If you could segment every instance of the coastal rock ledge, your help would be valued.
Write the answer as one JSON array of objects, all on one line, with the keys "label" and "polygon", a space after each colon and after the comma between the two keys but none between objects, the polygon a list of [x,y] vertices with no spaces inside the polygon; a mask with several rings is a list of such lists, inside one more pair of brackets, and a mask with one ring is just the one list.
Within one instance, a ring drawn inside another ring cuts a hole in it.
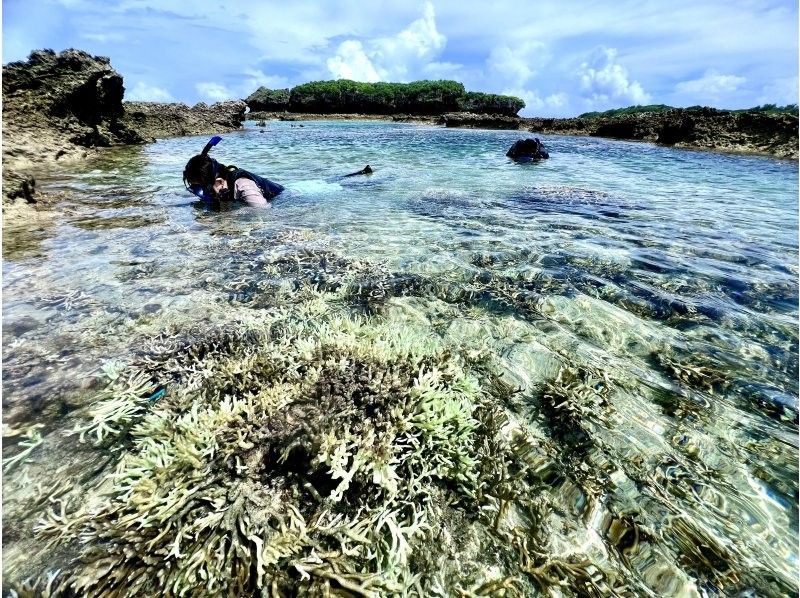
[{"label": "coastal rock ledge", "polygon": [[123,102],[124,114],[122,121],[125,126],[135,131],[147,141],[157,138],[192,135],[210,134],[235,130],[241,128],[245,119],[246,104],[242,101],[232,101],[220,102],[209,105],[201,102],[191,107],[181,103],[133,102]]},{"label": "coastal rock ledge", "polygon": [[[246,105],[242,102],[226,102],[208,106],[201,104],[191,108],[182,104],[123,102],[124,92],[123,77],[111,67],[109,58],[94,56],[80,50],[70,49],[59,53],[49,50],[33,51],[26,61],[13,62],[3,66],[2,84],[3,104],[3,177],[5,198],[24,197],[30,202],[34,201],[30,183],[37,167],[49,163],[71,161],[87,157],[93,148],[149,142],[158,137],[224,132],[242,127]],[[28,181],[28,189],[22,190],[19,181]]]},{"label": "coastal rock ledge", "polygon": [[734,112],[707,108],[674,109],[661,112],[651,112],[607,117],[549,118],[526,118],[520,127],[539,134],[580,135],[654,142],[660,145],[738,153],[764,154],[784,158],[798,158],[798,117],[790,114],[770,114],[751,111]]}]

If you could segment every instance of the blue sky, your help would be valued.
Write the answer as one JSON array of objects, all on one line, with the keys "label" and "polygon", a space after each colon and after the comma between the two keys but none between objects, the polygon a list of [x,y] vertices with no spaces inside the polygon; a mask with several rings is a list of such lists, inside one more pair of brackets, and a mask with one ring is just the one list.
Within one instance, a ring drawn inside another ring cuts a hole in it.
[{"label": "blue sky", "polygon": [[514,94],[526,100],[524,115],[564,116],[634,104],[657,103],[684,106],[699,104],[738,109],[764,103],[796,103],[798,92],[798,6],[796,0],[684,0],[595,2],[567,0],[496,0],[490,3],[467,0],[434,0],[417,2],[341,0],[310,2],[264,2],[233,0],[191,3],[177,0],[3,0],[3,63],[26,58],[32,49],[74,47],[111,58],[112,66],[125,77],[126,99],[193,102],[245,97],[259,86],[287,87],[312,80],[346,78],[367,81],[405,81],[447,78],[462,81],[468,90]]}]

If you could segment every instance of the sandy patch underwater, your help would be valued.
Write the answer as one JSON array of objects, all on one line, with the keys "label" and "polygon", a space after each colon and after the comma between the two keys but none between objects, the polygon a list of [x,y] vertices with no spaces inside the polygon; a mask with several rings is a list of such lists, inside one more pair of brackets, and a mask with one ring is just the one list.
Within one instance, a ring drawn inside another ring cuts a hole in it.
[{"label": "sandy patch underwater", "polygon": [[[547,163],[520,166],[502,155],[519,133],[373,123],[308,123],[301,129],[280,122],[226,136],[216,157],[254,170],[288,186],[271,210],[207,213],[193,208],[178,180],[185,159],[203,147],[204,138],[177,139],[111,153],[90,171],[53,175],[48,184],[67,193],[62,218],[4,235],[4,584],[22,594],[32,587],[90,595],[303,593],[528,595],[532,593],[690,595],[744,592],[772,595],[796,592],[797,497],[797,174],[794,165],[769,159],[722,156],[591,139],[549,137]],[[368,163],[377,171],[368,178],[338,179]]]}]

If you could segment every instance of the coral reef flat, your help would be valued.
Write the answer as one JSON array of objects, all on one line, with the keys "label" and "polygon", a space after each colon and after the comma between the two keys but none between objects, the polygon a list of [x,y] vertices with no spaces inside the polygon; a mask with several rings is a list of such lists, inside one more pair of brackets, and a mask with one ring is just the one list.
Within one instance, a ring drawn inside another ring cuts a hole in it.
[{"label": "coral reef flat", "polygon": [[[589,137],[541,136],[550,159],[519,164],[504,155],[521,132],[370,121],[274,121],[223,135],[214,156],[247,166],[287,186],[268,210],[235,207],[216,213],[195,204],[179,183],[183,164],[208,140],[202,135],[109,149],[91,162],[52,169],[36,180],[43,192],[60,198],[59,209],[5,227],[3,243],[3,594],[19,596],[618,596],[791,595],[797,593],[798,272],[796,166],[784,160],[700,152]],[[369,176],[342,177],[367,163]]]}]

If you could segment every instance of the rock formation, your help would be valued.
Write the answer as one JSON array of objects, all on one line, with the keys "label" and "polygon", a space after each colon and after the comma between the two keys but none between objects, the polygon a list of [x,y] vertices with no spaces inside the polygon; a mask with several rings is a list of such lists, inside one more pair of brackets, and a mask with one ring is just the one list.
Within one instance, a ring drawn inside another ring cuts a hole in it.
[{"label": "rock formation", "polygon": [[271,90],[262,86],[244,100],[251,111],[279,111],[288,111],[290,104],[290,88],[283,89]]},{"label": "rock formation", "polygon": [[549,154],[544,148],[542,144],[538,138],[529,138],[516,141],[511,148],[507,151],[506,156],[507,156],[518,162],[525,162],[536,161],[549,158]]},{"label": "rock formation", "polygon": [[147,141],[168,137],[217,133],[240,129],[245,119],[246,104],[242,101],[227,101],[209,105],[199,103],[192,107],[179,103],[135,102],[123,102],[124,112],[122,122]]},{"label": "rock formation", "polygon": [[548,134],[581,135],[648,141],[670,146],[709,149],[742,153],[758,153],[790,158],[798,158],[798,117],[790,114],[769,114],[757,112],[734,112],[705,108],[695,109],[676,109],[659,112],[650,112],[598,118],[539,118],[523,119],[523,127],[531,131]]},{"label": "rock formation", "polygon": [[439,123],[451,128],[456,127],[469,128],[502,129],[515,130],[519,128],[521,119],[515,116],[508,116],[496,114],[478,114],[463,112],[457,112],[453,113],[446,113],[439,118]]},{"label": "rock formation", "polygon": [[78,50],[67,50],[58,54],[51,50],[33,51],[27,61],[14,62],[4,66],[2,86],[3,94],[4,168],[17,168],[43,162],[85,156],[84,148],[142,141],[136,132],[128,129],[120,122],[123,112],[122,101],[124,90],[122,77],[112,69],[108,58],[92,56]]},{"label": "rock formation", "polygon": [[122,76],[113,69],[108,58],[94,56],[82,51],[70,49],[57,54],[51,50],[32,51],[27,61],[12,62],[3,67],[2,87],[3,99],[3,169],[4,191],[7,198],[24,197],[30,204],[35,202],[35,183],[31,170],[41,164],[86,158],[93,148],[142,143],[161,137],[229,131],[240,127],[244,119],[245,103],[229,102],[208,106],[201,104],[191,108],[181,104],[123,103],[124,89]]}]

